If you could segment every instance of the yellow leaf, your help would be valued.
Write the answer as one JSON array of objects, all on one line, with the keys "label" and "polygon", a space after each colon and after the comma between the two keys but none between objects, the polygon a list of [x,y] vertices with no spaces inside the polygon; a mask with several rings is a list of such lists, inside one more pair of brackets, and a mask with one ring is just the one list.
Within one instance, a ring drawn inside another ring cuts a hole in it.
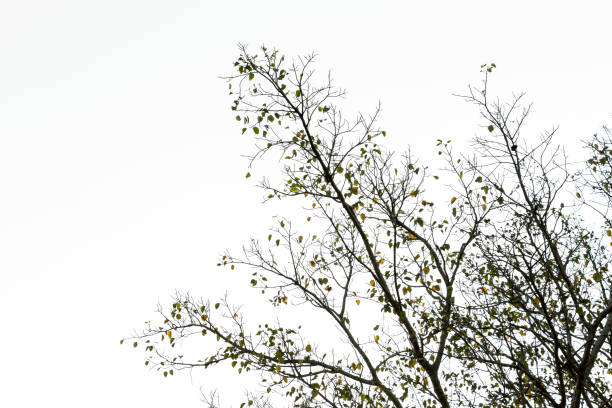
[{"label": "yellow leaf", "polygon": [[375,341],[378,342],[379,341],[379,337],[377,334],[375,337]]},{"label": "yellow leaf", "polygon": [[298,242],[301,243],[303,240],[303,236],[299,236],[298,238]]},{"label": "yellow leaf", "polygon": [[381,265],[385,263],[384,262],[385,260],[381,258],[379,262]]},{"label": "yellow leaf", "polygon": [[459,178],[462,179],[463,175],[463,174],[462,170],[459,174]]},{"label": "yellow leaf", "polygon": [[414,234],[410,233],[409,235],[409,239],[415,239],[416,238]]},{"label": "yellow leaf", "polygon": [[612,236],[612,230],[607,230],[606,232],[607,236]]},{"label": "yellow leaf", "polygon": [[364,222],[366,217],[365,214],[361,213],[360,216],[362,222]]},{"label": "yellow leaf", "polygon": [[415,197],[417,196],[418,192],[417,190],[413,190],[410,192],[410,196]]},{"label": "yellow leaf", "polygon": [[311,219],[311,217],[307,217],[306,221],[307,219],[308,223]]},{"label": "yellow leaf", "polygon": [[456,197],[452,197],[450,201],[452,205],[456,200],[457,198]]},{"label": "yellow leaf", "polygon": [[486,210],[487,207],[486,204],[483,204],[482,207],[483,210]]},{"label": "yellow leaf", "polygon": [[278,374],[280,371],[280,366],[276,366],[276,367],[275,369]]},{"label": "yellow leaf", "polygon": [[370,283],[371,286],[375,286],[375,281],[373,280],[371,280]]},{"label": "yellow leaf", "polygon": [[307,351],[305,352],[310,352],[312,348],[310,344],[308,344],[305,349]]},{"label": "yellow leaf", "polygon": [[358,305],[360,304],[360,300],[358,298],[356,301],[357,306]]},{"label": "yellow leaf", "polygon": [[171,339],[172,338],[172,334],[171,331],[167,331],[166,333],[168,337],[169,338]]},{"label": "yellow leaf", "polygon": [[428,274],[430,270],[431,269],[427,266],[426,265],[423,269],[423,272],[426,274]]}]

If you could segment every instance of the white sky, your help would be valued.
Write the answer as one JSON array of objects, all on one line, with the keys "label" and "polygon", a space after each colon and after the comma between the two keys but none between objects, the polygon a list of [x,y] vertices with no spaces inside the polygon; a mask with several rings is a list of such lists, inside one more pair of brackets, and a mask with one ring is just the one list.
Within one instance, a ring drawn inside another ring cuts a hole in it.
[{"label": "white sky", "polygon": [[272,224],[270,217],[278,211],[260,206],[262,192],[245,180],[246,162],[239,156],[249,151],[249,141],[234,123],[225,82],[217,77],[231,73],[237,42],[278,47],[289,56],[316,51],[319,70],[331,69],[337,83],[348,89],[348,104],[367,112],[380,100],[384,106],[381,124],[388,132],[390,145],[426,154],[438,138],[466,141],[479,130],[475,109],[452,95],[479,81],[479,65],[494,61],[499,68],[493,78],[493,91],[525,91],[535,104],[530,130],[534,135],[553,125],[560,125],[560,140],[574,148],[612,117],[612,4],[608,1],[428,1],[366,1],[234,1],[230,2],[182,1],[0,0],[0,306],[2,315],[0,389],[0,407],[135,407],[200,406],[198,386],[215,382],[208,374],[181,375],[166,379],[144,368],[142,353],[119,345],[119,340],[153,316],[158,301],[166,302],[176,288],[207,297],[223,293],[233,281],[248,287],[248,277],[227,276],[215,267],[218,254],[226,248],[235,248]]}]

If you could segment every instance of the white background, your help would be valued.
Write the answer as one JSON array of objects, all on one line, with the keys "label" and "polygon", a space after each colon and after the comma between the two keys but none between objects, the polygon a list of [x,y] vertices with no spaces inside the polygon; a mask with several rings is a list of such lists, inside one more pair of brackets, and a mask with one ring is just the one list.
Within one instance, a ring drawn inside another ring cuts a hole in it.
[{"label": "white background", "polygon": [[381,100],[383,107],[381,126],[389,132],[388,144],[403,150],[409,146],[426,157],[438,138],[466,141],[481,129],[474,108],[451,95],[480,80],[479,65],[491,61],[499,67],[493,78],[493,92],[525,91],[535,104],[529,131],[534,134],[559,124],[559,139],[573,150],[607,121],[612,113],[612,8],[609,1],[400,1],[230,1],[58,1],[0,0],[0,407],[135,407],[201,406],[198,386],[234,380],[198,372],[166,378],[144,368],[142,354],[118,343],[153,316],[158,301],[166,303],[176,288],[207,297],[220,295],[234,283],[247,287],[248,277],[231,276],[214,266],[222,249],[238,247],[252,235],[267,228],[277,211],[260,206],[262,193],[245,176],[247,163],[239,156],[249,151],[249,140],[234,122],[226,84],[218,77],[231,73],[238,42],[275,46],[290,56],[316,51],[319,70],[332,70],[337,83],[348,89],[348,104],[367,113]]}]

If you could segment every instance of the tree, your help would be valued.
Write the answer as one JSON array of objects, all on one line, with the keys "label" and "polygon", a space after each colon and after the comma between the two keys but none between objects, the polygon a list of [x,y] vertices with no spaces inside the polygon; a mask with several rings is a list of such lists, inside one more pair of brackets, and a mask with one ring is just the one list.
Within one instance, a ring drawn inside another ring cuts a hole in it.
[{"label": "tree", "polygon": [[[169,375],[180,369],[230,364],[238,373],[259,372],[263,386],[260,393],[249,394],[246,404],[345,407],[612,407],[612,275],[610,271],[610,192],[612,139],[607,129],[588,144],[591,156],[583,170],[571,169],[561,148],[553,144],[554,130],[530,144],[520,133],[530,108],[521,108],[522,94],[505,104],[490,98],[486,88],[494,64],[481,66],[485,84],[462,97],[479,108],[485,125],[471,155],[456,155],[449,141],[438,140],[439,155],[445,159],[445,183],[408,154],[398,157],[378,143],[387,134],[376,126],[379,111],[348,121],[336,103],[345,94],[328,79],[316,86],[312,54],[290,63],[275,50],[262,48],[260,57],[241,47],[235,74],[228,79],[237,121],[242,124],[242,133],[253,138],[256,149],[251,161],[263,161],[266,154],[281,154],[281,180],[263,179],[260,185],[267,191],[267,200],[302,200],[308,213],[304,220],[282,218],[265,240],[252,240],[240,255],[225,253],[218,264],[223,267],[249,269],[250,284],[280,308],[302,303],[325,314],[343,336],[341,348],[331,349],[309,340],[299,325],[290,327],[268,322],[251,331],[240,310],[225,299],[214,304],[178,293],[170,309],[160,309],[161,323],[150,325],[131,341],[145,343],[146,363]],[[207,356],[195,360],[185,356],[183,342],[194,334],[216,337],[219,347],[206,347]],[[578,214],[589,209],[601,221],[593,227]],[[360,316],[376,316],[376,326],[364,329]]]}]

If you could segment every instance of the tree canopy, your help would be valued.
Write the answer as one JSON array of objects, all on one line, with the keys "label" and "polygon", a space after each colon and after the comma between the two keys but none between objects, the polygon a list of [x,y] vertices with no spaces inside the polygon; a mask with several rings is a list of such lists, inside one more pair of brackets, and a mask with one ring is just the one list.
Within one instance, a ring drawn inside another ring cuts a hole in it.
[{"label": "tree canopy", "polygon": [[[241,253],[223,253],[218,265],[243,273],[246,281],[279,309],[305,305],[323,313],[341,336],[341,347],[310,340],[298,322],[290,327],[271,319],[252,329],[238,308],[226,299],[209,301],[178,293],[169,308],[160,308],[160,321],[150,322],[142,333],[130,339],[130,345],[145,347],[147,364],[167,376],[186,368],[210,369],[225,362],[239,373],[258,372],[262,387],[249,393],[244,405],[326,407],[612,407],[612,274],[609,269],[612,252],[611,184],[612,133],[606,128],[584,143],[588,153],[583,164],[569,163],[562,146],[555,144],[556,129],[525,138],[523,127],[530,110],[521,93],[505,103],[488,94],[488,83],[496,64],[481,65],[483,83],[460,96],[480,111],[482,124],[471,151],[458,154],[447,139],[434,142],[441,161],[435,172],[408,153],[400,155],[386,149],[382,141],[387,134],[376,125],[380,110],[348,120],[337,103],[345,94],[328,78],[317,84],[312,55],[289,61],[277,51],[263,47],[256,56],[243,47],[228,82],[236,120],[255,148],[251,161],[279,162],[278,172],[259,181],[267,200],[297,200],[304,204],[304,217],[281,218],[264,239],[252,239]],[[195,357],[185,351],[186,340],[205,336]],[[360,320],[365,315],[375,318],[376,325],[365,327]]]}]

